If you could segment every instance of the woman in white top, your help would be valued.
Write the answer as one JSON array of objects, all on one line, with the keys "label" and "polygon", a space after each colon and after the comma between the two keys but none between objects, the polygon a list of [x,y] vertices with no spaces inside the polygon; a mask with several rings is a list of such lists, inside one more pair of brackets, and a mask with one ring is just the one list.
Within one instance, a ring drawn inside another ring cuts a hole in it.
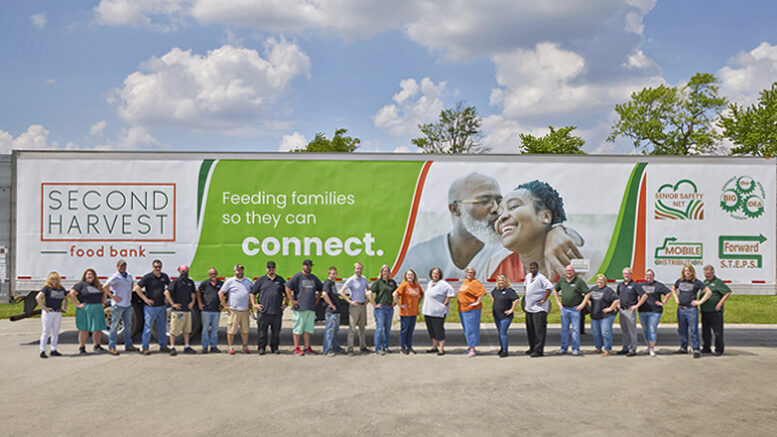
[{"label": "woman in white top", "polygon": [[439,355],[444,355],[445,336],[444,323],[449,310],[449,302],[451,298],[456,297],[456,292],[443,278],[443,273],[440,268],[435,268],[430,269],[429,276],[431,280],[428,284],[424,297],[421,311],[424,316],[427,329],[432,340],[432,348],[426,351],[429,353],[436,353]]}]

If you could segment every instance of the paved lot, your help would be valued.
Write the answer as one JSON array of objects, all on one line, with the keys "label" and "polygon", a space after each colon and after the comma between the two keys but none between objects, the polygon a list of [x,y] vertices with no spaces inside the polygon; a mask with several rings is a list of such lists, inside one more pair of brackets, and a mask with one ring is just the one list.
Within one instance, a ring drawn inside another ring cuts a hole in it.
[{"label": "paved lot", "polygon": [[[13,323],[0,319],[0,396],[5,406],[0,435],[36,434],[45,435],[323,435],[471,435],[475,433],[553,435],[573,433],[580,435],[620,434],[696,435],[706,433],[744,435],[773,435],[777,422],[777,386],[773,376],[777,370],[777,327],[727,327],[727,354],[721,357],[704,356],[701,360],[671,354],[678,342],[673,325],[659,330],[659,357],[550,356],[532,360],[521,353],[526,346],[525,331],[519,322],[511,328],[512,355],[505,359],[496,358],[497,340],[493,327],[484,325],[482,355],[470,360],[464,355],[463,334],[453,324],[449,330],[450,353],[443,357],[427,355],[403,356],[396,353],[383,356],[296,357],[290,354],[288,328],[284,326],[283,354],[277,356],[239,355],[203,355],[170,357],[159,352],[147,357],[136,354],[77,356],[73,317],[63,320],[60,350],[68,356],[43,360],[36,356],[41,321],[33,319]],[[415,339],[418,351],[427,348],[426,331],[420,325]],[[558,346],[558,327],[550,328],[548,351]],[[320,350],[322,327],[317,326],[313,344]],[[591,336],[585,335],[583,351],[590,351]],[[392,347],[397,341],[397,332],[392,332]],[[109,419],[120,418],[116,426]]]}]

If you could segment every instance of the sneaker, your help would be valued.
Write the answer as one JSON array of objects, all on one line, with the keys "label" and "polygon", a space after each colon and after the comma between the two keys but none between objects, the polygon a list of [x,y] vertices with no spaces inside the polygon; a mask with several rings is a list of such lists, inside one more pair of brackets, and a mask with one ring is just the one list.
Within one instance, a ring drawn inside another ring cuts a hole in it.
[{"label": "sneaker", "polygon": [[438,356],[442,356],[445,355],[445,351],[443,350],[439,350],[437,353]]},{"label": "sneaker", "polygon": [[591,352],[594,354],[600,354],[602,353],[602,349],[595,349]]},{"label": "sneaker", "polygon": [[370,352],[370,349],[366,347],[361,347],[359,352],[366,353]]},{"label": "sneaker", "polygon": [[582,354],[577,350],[573,350],[572,355],[575,356],[581,356]]},{"label": "sneaker", "polygon": [[193,348],[189,347],[185,347],[183,351],[186,354],[196,354],[196,352]]},{"label": "sneaker", "polygon": [[248,346],[244,346],[242,350],[244,354],[250,354],[250,350],[249,350]]},{"label": "sneaker", "polygon": [[201,353],[204,354],[208,354],[209,352],[208,348],[202,348]]},{"label": "sneaker", "polygon": [[706,354],[711,354],[712,352],[711,348],[702,348],[701,351],[701,353]]},{"label": "sneaker", "polygon": [[266,354],[266,353],[265,349],[258,349],[258,355],[260,355],[261,356]]},{"label": "sneaker", "polygon": [[503,350],[499,352],[498,355],[501,358],[503,358],[508,356],[508,352]]},{"label": "sneaker", "polygon": [[[724,353],[722,352],[715,351],[714,354],[714,356],[720,356]],[[56,351],[57,350],[55,350],[51,352],[51,355],[54,355]]]},{"label": "sneaker", "polygon": [[297,346],[294,350],[294,354],[297,356],[303,356],[304,354],[304,352],[298,347]]},{"label": "sneaker", "polygon": [[281,353],[280,350],[276,349],[271,352],[274,354],[279,354]]},{"label": "sneaker", "polygon": [[148,356],[151,354],[150,350],[148,349],[144,349],[143,351],[143,355]]},{"label": "sneaker", "polygon": [[376,353],[382,356],[386,355],[387,351],[386,349],[379,349]]},{"label": "sneaker", "polygon": [[535,352],[534,351],[533,349],[529,349],[524,352],[525,355],[531,355]]},{"label": "sneaker", "polygon": [[408,354],[411,355],[415,355],[416,353],[413,348],[409,348],[408,350]]},{"label": "sneaker", "polygon": [[476,353],[474,348],[470,348],[468,354],[467,353],[468,358],[471,358],[476,356]]},{"label": "sneaker", "polygon": [[394,353],[391,351],[393,350],[388,349],[390,348],[387,348],[383,349],[386,354]]},{"label": "sneaker", "polygon": [[672,353],[675,354],[686,354],[688,353],[687,348],[680,347],[679,349]]},{"label": "sneaker", "polygon": [[626,349],[622,349],[617,352],[617,355],[624,355],[628,354],[629,351]]},{"label": "sneaker", "polygon": [[656,353],[654,349],[652,347],[650,350],[649,348],[648,354],[649,352],[649,356],[654,357],[656,356]]},{"label": "sneaker", "polygon": [[85,345],[84,347],[80,347],[79,350],[79,354],[84,355],[88,354],[87,353]]},{"label": "sneaker", "polygon": [[532,358],[542,357],[543,355],[543,354],[537,351],[533,351],[531,355],[528,355]]},{"label": "sneaker", "polygon": [[604,357],[606,357],[610,355],[610,352],[605,350],[606,351],[603,351],[601,356]]},{"label": "sneaker", "polygon": [[56,349],[54,349],[50,351],[50,356],[62,356],[61,352],[60,354]]},{"label": "sneaker", "polygon": [[562,355],[567,354],[567,350],[560,349],[556,351],[556,355]]},{"label": "sneaker", "polygon": [[166,352],[169,353],[171,350],[171,348],[167,346],[163,346],[165,347],[160,347],[160,349],[158,349],[162,352]]},{"label": "sneaker", "polygon": [[400,354],[403,355],[408,355],[408,351],[407,353],[406,348],[405,350],[404,348],[400,350]]},{"label": "sneaker", "polygon": [[438,348],[434,347],[430,348],[431,349],[426,350],[426,353],[437,353],[439,352]]},{"label": "sneaker", "polygon": [[41,357],[39,358],[47,359],[48,357],[45,352],[46,351],[42,351],[39,356]]},{"label": "sneaker", "polygon": [[637,355],[635,351],[631,350],[625,355],[628,357],[632,357]]},{"label": "sneaker", "polygon": [[93,351],[97,353],[100,353],[105,351],[106,350],[102,348],[101,345],[96,345],[94,346],[93,347]]},{"label": "sneaker", "polygon": [[318,355],[318,353],[309,346],[305,348],[304,351],[305,354]]},{"label": "sneaker", "polygon": [[177,354],[177,352],[175,348],[174,347],[170,349],[169,355],[172,356],[176,356]]},{"label": "sneaker", "polygon": [[119,352],[115,349],[110,349],[109,348],[108,353],[114,356],[119,356]]},{"label": "sneaker", "polygon": [[235,351],[234,348],[229,348],[229,352],[227,352],[231,355],[235,355]]},{"label": "sneaker", "polygon": [[125,348],[125,352],[137,352],[140,350],[137,347],[133,346],[132,346],[128,348]]},{"label": "sneaker", "polygon": [[701,356],[701,355],[700,351],[694,351],[693,354],[693,358],[700,358]]},{"label": "sneaker", "polygon": [[210,349],[210,353],[221,353],[221,351],[216,347],[211,347]]}]

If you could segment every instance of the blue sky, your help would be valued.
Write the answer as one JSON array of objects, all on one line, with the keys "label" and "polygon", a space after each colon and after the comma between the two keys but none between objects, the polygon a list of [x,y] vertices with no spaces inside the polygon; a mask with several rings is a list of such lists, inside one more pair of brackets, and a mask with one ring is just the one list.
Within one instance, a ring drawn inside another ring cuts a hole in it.
[{"label": "blue sky", "polygon": [[596,153],[632,153],[627,141],[604,142],[614,117],[613,106],[626,100],[632,91],[659,84],[680,85],[696,72],[713,72],[721,81],[721,93],[733,101],[748,105],[777,78],[777,33],[770,17],[777,16],[776,2],[609,0],[582,2],[574,0],[393,1],[359,0],[171,0],[11,1],[1,3],[0,154],[14,149],[97,149],[277,151],[303,145],[321,131],[329,136],[341,126],[362,140],[361,151],[416,151],[409,140],[418,134],[417,124],[435,120],[441,110],[463,100],[476,107],[483,120],[484,143],[497,153],[516,153],[519,133],[545,134],[548,126],[575,125],[586,141],[585,151]]}]

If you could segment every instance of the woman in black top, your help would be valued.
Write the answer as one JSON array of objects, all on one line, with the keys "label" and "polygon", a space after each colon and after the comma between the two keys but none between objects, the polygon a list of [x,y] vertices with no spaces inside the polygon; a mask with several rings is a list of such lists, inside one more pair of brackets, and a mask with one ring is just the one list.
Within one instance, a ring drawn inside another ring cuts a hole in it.
[{"label": "woman in black top", "polygon": [[44,287],[35,297],[41,309],[42,333],[40,340],[40,358],[47,358],[45,349],[49,336],[51,337],[51,348],[50,352],[51,356],[62,356],[57,350],[59,331],[63,312],[67,311],[66,291],[61,284],[61,278],[58,272],[52,272],[48,274]]},{"label": "woman in black top", "polygon": [[96,352],[104,351],[100,345],[101,334],[102,330],[107,329],[103,307],[106,296],[98,279],[94,269],[89,268],[84,272],[81,282],[77,283],[69,293],[72,302],[76,307],[76,325],[79,332],[79,354],[86,354],[85,344],[90,332],[92,333],[94,345],[92,349]]},{"label": "woman in black top", "polygon": [[515,290],[509,287],[510,284],[505,274],[500,274],[497,278],[497,287],[491,292],[493,317],[498,331],[500,344],[499,357],[508,357],[508,340],[507,331],[513,319],[513,315],[516,307],[520,300]]}]

